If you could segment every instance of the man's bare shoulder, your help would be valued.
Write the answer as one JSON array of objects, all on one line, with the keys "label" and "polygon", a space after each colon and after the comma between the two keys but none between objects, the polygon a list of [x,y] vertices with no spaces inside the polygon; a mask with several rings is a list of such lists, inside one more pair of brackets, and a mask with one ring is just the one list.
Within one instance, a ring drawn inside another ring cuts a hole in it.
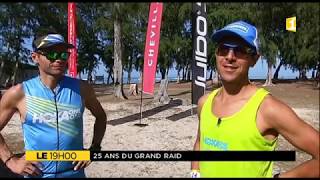
[{"label": "man's bare shoulder", "polygon": [[260,107],[260,111],[262,114],[266,122],[273,127],[283,123],[284,119],[288,120],[289,119],[294,116],[296,117],[297,116],[296,114],[291,107],[284,102],[277,98],[271,95],[267,95],[262,103]]},{"label": "man's bare shoulder", "polygon": [[83,86],[84,85],[88,85],[89,83],[85,80],[80,79],[79,82],[80,80],[80,85]]},{"label": "man's bare shoulder", "polygon": [[16,85],[11,87],[3,94],[3,98],[7,97],[10,98],[19,99],[23,97],[24,97],[24,91],[23,86],[22,84],[18,84]]},{"label": "man's bare shoulder", "polygon": [[24,93],[23,86],[22,84],[18,84],[16,85],[11,87],[7,90],[6,90],[1,99],[1,104],[9,107],[15,107],[24,97]]},{"label": "man's bare shoulder", "polygon": [[210,94],[211,93],[206,93],[208,94],[205,94],[199,98],[198,102],[198,106],[202,106],[205,102],[209,96]]},{"label": "man's bare shoulder", "polygon": [[94,89],[93,89],[92,85],[90,85],[87,81],[81,80],[80,81],[80,87],[81,95],[84,99],[93,98],[95,95]]},{"label": "man's bare shoulder", "polygon": [[85,91],[92,88],[92,87],[88,82],[84,80],[80,80],[80,86],[81,90]]},{"label": "man's bare shoulder", "polygon": [[206,94],[200,97],[198,101],[198,104],[197,109],[198,115],[200,115],[202,108],[204,104],[208,98],[210,94],[209,92],[208,94]]},{"label": "man's bare shoulder", "polygon": [[281,109],[286,108],[290,108],[287,104],[275,97],[271,95],[267,95],[264,99],[261,105],[261,109],[265,112],[268,113],[272,113],[279,112],[279,108]]}]

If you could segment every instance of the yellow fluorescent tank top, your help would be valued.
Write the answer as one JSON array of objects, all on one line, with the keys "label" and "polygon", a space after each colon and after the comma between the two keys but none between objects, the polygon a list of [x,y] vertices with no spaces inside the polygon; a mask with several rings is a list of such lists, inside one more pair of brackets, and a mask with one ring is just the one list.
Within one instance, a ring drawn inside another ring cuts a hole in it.
[{"label": "yellow fluorescent tank top", "polygon": [[[256,125],[256,116],[259,107],[264,98],[269,92],[262,88],[258,89],[255,93],[238,112],[228,117],[223,117],[219,124],[218,121],[218,117],[215,116],[212,111],[212,102],[217,93],[222,88],[220,88],[213,91],[208,97],[202,108],[200,116],[200,151],[230,151],[234,150],[239,151],[243,150],[252,151],[274,151],[276,146],[277,138],[275,140],[271,141],[266,140],[260,133]],[[272,177],[272,172],[273,162],[267,161],[200,161],[200,171],[201,177]]]}]

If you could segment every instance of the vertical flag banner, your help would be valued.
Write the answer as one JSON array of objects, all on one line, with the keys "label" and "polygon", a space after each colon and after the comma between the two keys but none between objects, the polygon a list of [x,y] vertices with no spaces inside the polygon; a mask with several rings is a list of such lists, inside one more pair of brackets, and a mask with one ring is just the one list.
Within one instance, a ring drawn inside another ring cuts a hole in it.
[{"label": "vertical flag banner", "polygon": [[144,57],[143,82],[143,92],[149,94],[153,94],[154,92],[155,75],[156,71],[158,53],[159,45],[160,32],[161,22],[162,17],[163,3],[150,3],[149,17],[147,30]]},{"label": "vertical flag banner", "polygon": [[206,85],[207,62],[207,24],[206,3],[194,3],[192,10],[192,38],[193,44],[192,77],[192,104],[197,104],[199,98],[205,93]]},{"label": "vertical flag banner", "polygon": [[68,43],[72,44],[76,47],[72,49],[70,49],[70,56],[68,62],[69,75],[75,78],[77,75],[77,58],[76,39],[76,4],[74,3],[68,3]]}]

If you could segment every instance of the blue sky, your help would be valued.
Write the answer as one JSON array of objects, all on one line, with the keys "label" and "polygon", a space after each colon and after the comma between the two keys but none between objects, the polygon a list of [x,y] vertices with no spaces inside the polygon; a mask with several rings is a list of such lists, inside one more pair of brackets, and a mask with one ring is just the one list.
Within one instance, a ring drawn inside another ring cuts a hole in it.
[{"label": "blue sky", "polygon": [[[259,59],[256,65],[252,68],[250,68],[249,73],[249,78],[252,79],[265,79],[267,76],[267,71],[268,69],[266,60],[262,59]],[[282,79],[294,79],[299,75],[299,71],[294,72],[290,69],[286,69],[283,65],[280,69],[279,74],[279,78]],[[97,76],[104,76],[106,80],[107,77],[106,70],[102,64],[101,62],[99,66],[99,67],[95,69],[95,73],[93,73]],[[177,76],[177,72],[174,68],[169,71],[169,78],[174,80]],[[133,71],[131,75],[132,80],[133,79],[138,79],[139,77],[139,73],[135,71]],[[161,79],[161,77],[160,73],[156,73],[156,78],[157,80]],[[307,77],[311,77],[312,71],[308,71],[307,73]],[[128,78],[127,77],[127,72],[124,72],[124,79]],[[86,78],[87,74],[83,74],[81,78]],[[209,76],[211,72],[208,72],[207,76]],[[274,73],[275,72],[275,68],[274,67],[273,72]],[[279,61],[277,64],[278,65]]]},{"label": "blue sky", "polygon": [[[257,63],[254,67],[249,70],[249,78],[252,79],[265,79],[267,75],[267,64],[266,60],[262,59],[259,59]],[[299,75],[298,71],[294,72],[290,69],[286,69],[283,65],[280,69],[279,76],[280,79],[294,79]],[[96,72],[92,73],[97,76],[104,76],[106,80],[107,76],[106,70],[104,66],[101,61],[98,66],[94,71]],[[169,79],[173,79],[177,77],[177,72],[173,67],[169,72]],[[28,39],[25,39],[24,44],[27,48],[31,50],[32,44],[32,38]],[[131,75],[132,79],[138,79],[139,77],[139,72],[133,71]],[[312,70],[307,72],[307,77],[311,77]],[[161,75],[157,72],[156,77],[157,79],[161,79]],[[82,74],[81,77],[86,79],[87,75],[88,74]],[[127,78],[127,72],[124,72],[124,78]],[[209,73],[211,72],[208,72],[207,76],[211,75]],[[273,69],[273,74],[275,71],[275,69]],[[277,62],[277,66],[278,64],[280,62]]]}]

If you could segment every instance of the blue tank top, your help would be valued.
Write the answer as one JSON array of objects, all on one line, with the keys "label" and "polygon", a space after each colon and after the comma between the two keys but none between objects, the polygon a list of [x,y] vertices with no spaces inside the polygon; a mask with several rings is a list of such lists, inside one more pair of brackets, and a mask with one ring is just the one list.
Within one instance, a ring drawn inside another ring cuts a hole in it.
[{"label": "blue tank top", "polygon": [[[83,150],[83,119],[82,117],[84,110],[80,93],[80,80],[64,76],[58,84],[56,88],[52,90],[44,85],[38,76],[22,83],[25,94],[26,102],[26,115],[24,123],[22,125],[24,137],[25,150]],[[41,168],[43,175],[42,177],[85,177],[83,169],[76,171],[73,170],[74,166],[71,161],[41,161],[43,168]]]}]

